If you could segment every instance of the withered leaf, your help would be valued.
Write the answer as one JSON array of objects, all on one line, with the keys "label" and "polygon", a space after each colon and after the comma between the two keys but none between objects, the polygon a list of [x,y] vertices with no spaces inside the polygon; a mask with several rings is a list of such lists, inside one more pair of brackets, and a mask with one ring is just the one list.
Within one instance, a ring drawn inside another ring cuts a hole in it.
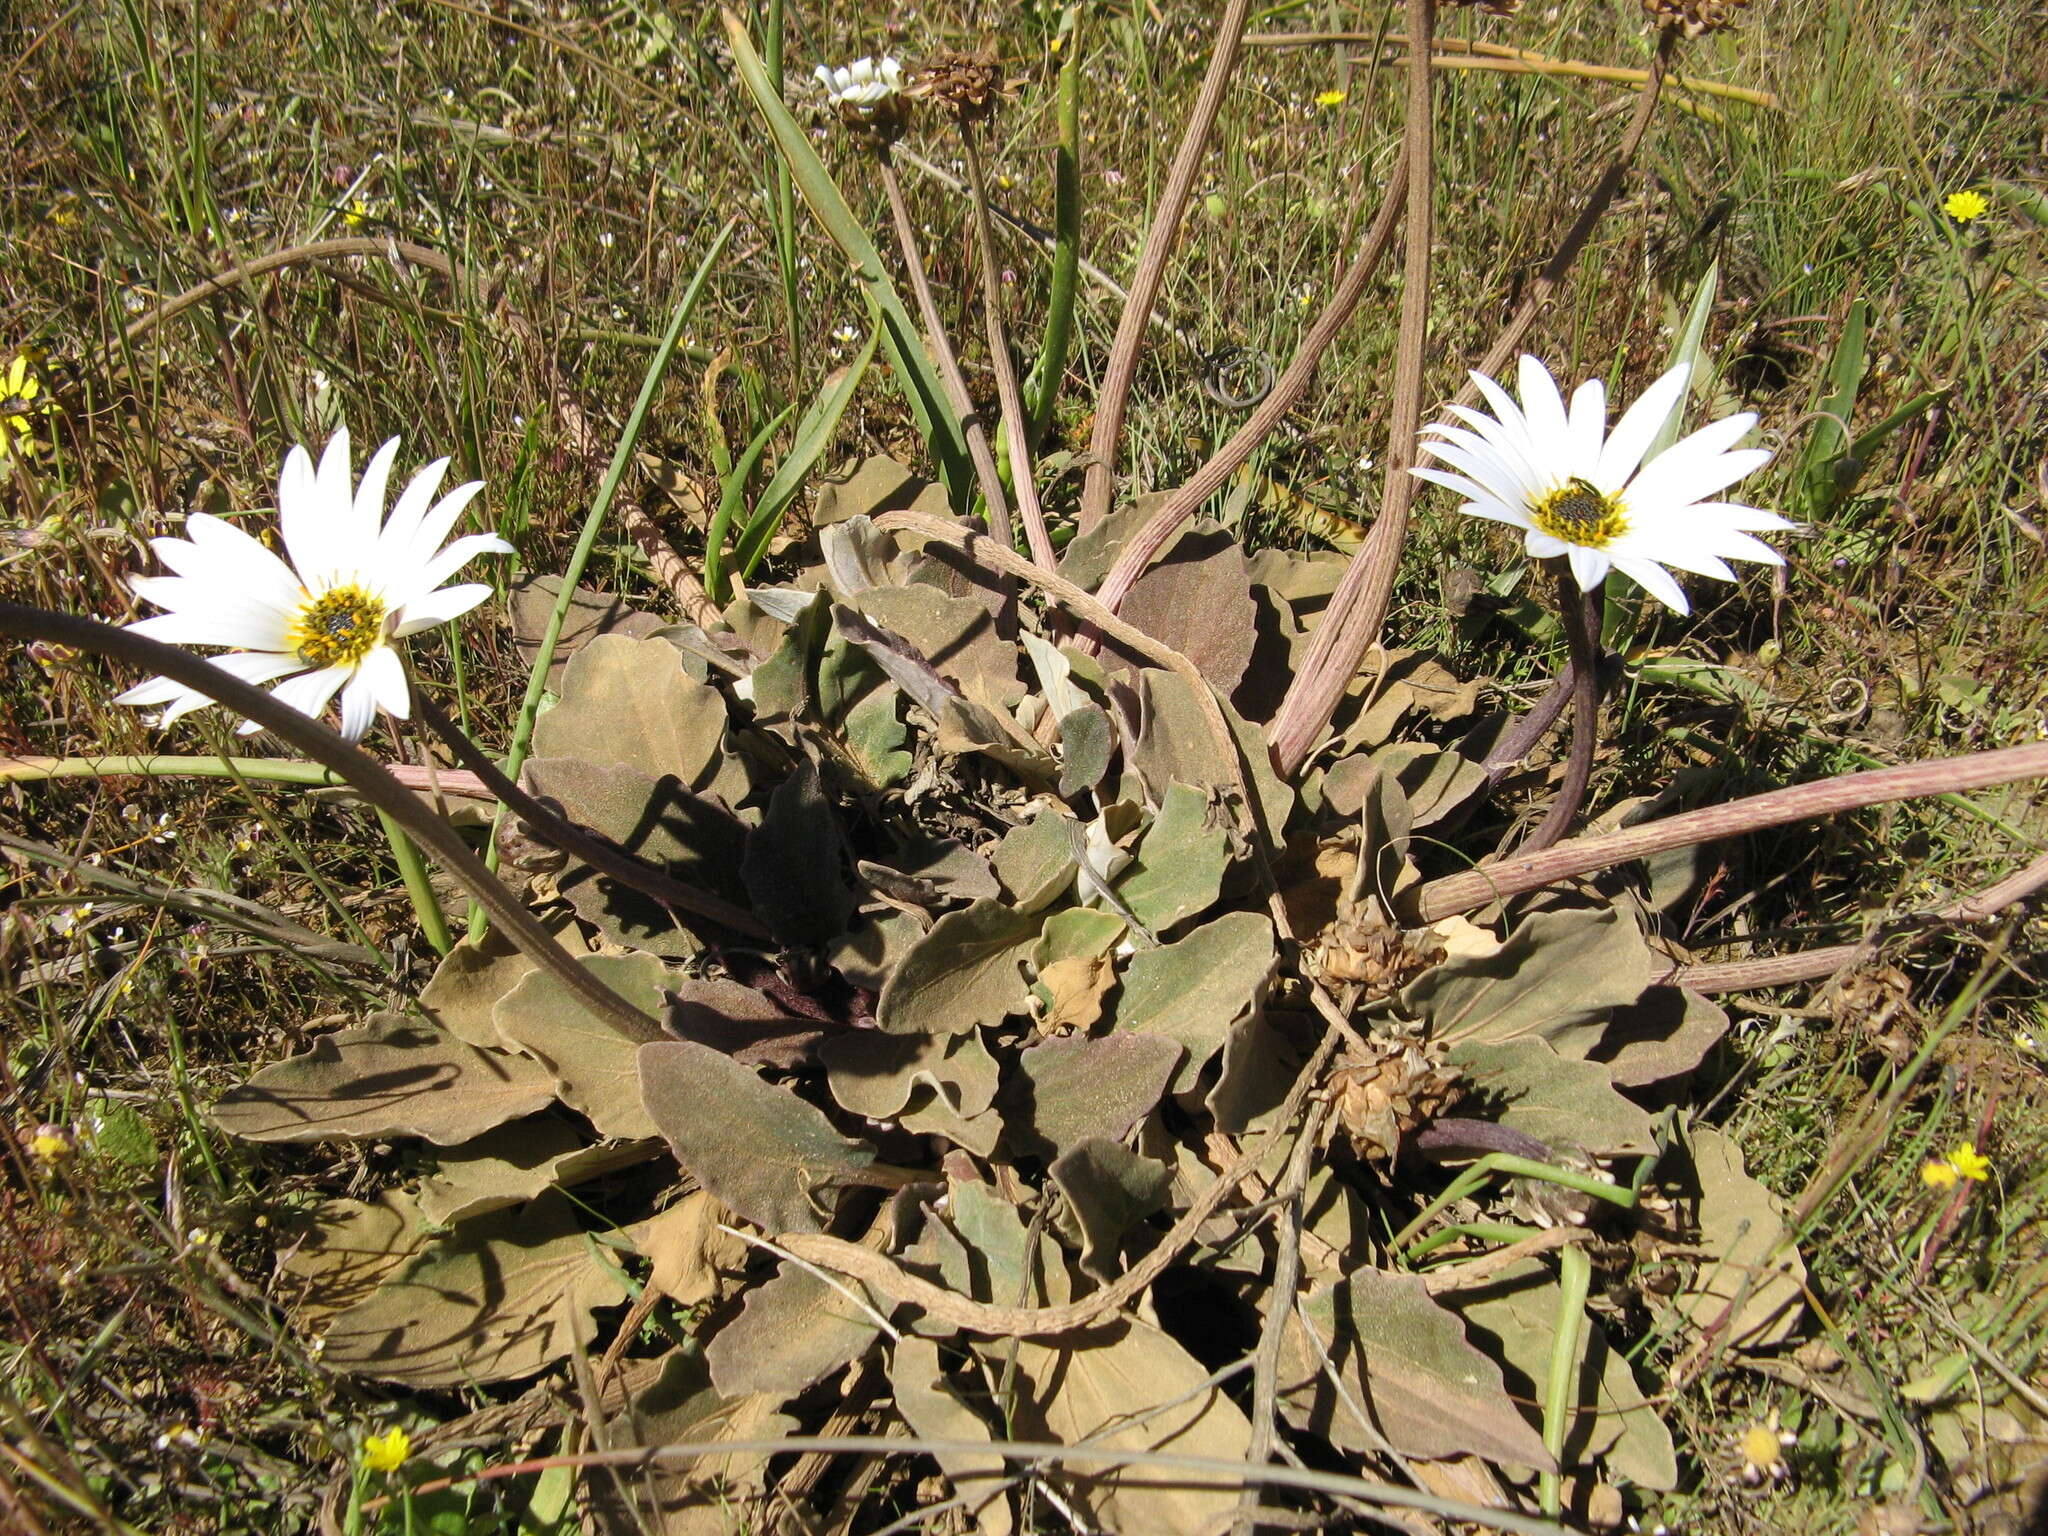
[{"label": "withered leaf", "polygon": [[475,1048],[433,1025],[387,1014],[374,1016],[364,1027],[321,1038],[309,1051],[258,1071],[247,1083],[225,1094],[214,1107],[213,1119],[226,1133],[257,1142],[298,1142],[416,1136],[446,1147],[466,1142],[503,1123],[537,1112],[555,1099],[554,1077],[543,1065],[526,1057]]},{"label": "withered leaf", "polygon": [[910,1103],[920,1084],[942,1099],[961,1117],[973,1117],[988,1108],[995,1094],[998,1069],[976,1031],[960,1035],[895,1035],[876,1030],[853,1030],[827,1041],[821,1049],[834,1099],[846,1110],[877,1121],[899,1116]]},{"label": "withered leaf", "polygon": [[1059,959],[1041,969],[1038,986],[1045,1008],[1043,1023],[1047,1031],[1089,1030],[1102,1018],[1105,997],[1117,980],[1114,964],[1108,956],[1072,956]]},{"label": "withered leaf", "polygon": [[1119,1271],[1118,1252],[1125,1233],[1163,1206],[1173,1180],[1167,1165],[1135,1152],[1119,1142],[1090,1136],[1068,1146],[1049,1167],[1048,1174],[1061,1191],[1080,1242],[1082,1268],[1100,1280],[1109,1281]]},{"label": "withered leaf", "polygon": [[682,1167],[741,1217],[771,1233],[822,1230],[821,1212],[830,1210],[835,1186],[858,1179],[875,1157],[871,1147],[843,1138],[819,1109],[716,1051],[693,1042],[656,1042],[641,1047],[639,1059],[645,1107]]},{"label": "withered leaf", "polygon": [[601,1136],[619,1139],[649,1138],[657,1133],[642,1104],[636,1051],[641,1044],[664,1037],[652,1020],[662,1014],[667,967],[655,956],[639,953],[624,955],[592,955],[579,961],[606,985],[647,1014],[650,1022],[634,1029],[595,1014],[551,972],[534,969],[497,1003],[493,1016],[502,1040],[544,1064],[554,1075],[558,1095],[565,1104],[586,1116]]},{"label": "withered leaf", "polygon": [[1544,1039],[1562,1056],[1585,1057],[1598,1045],[1612,1010],[1635,1003],[1649,983],[1653,957],[1632,920],[1613,908],[1552,910],[1534,914],[1517,927],[1491,956],[1454,958],[1426,972],[1401,993],[1404,1010],[1428,1022],[1433,1035],[1447,1042],[1496,1042],[1528,1036]]},{"label": "withered leaf", "polygon": [[[572,593],[549,668],[547,687],[558,695],[562,691],[564,671],[570,658],[599,635],[617,633],[632,638],[645,638],[664,626],[662,618],[633,609],[619,596],[579,584]],[[529,577],[513,584],[508,593],[508,620],[522,665],[530,669],[538,657],[540,642],[560,595],[563,583],[560,575],[548,574]]]},{"label": "withered leaf", "polygon": [[479,1048],[497,1049],[502,1045],[491,1017],[492,1007],[527,973],[537,968],[537,962],[514,946],[494,926],[480,941],[466,938],[456,944],[441,961],[418,998],[422,1012],[457,1038]]},{"label": "withered leaf", "polygon": [[[788,1398],[864,1354],[881,1332],[873,1317],[807,1269],[785,1262],[768,1281],[748,1288],[743,1312],[720,1329],[705,1348],[714,1387],[727,1396],[760,1392]],[[840,1282],[859,1295],[863,1290],[855,1280]]]},{"label": "withered leaf", "polygon": [[1035,943],[1040,929],[1039,917],[991,900],[977,900],[964,910],[944,915],[913,945],[883,987],[876,1008],[876,1024],[886,1032],[908,1034],[954,1034],[997,1023],[1027,1006],[1028,990],[1020,967]]},{"label": "withered leaf", "polygon": [[[1021,1389],[1013,1420],[1017,1437],[1242,1460],[1249,1449],[1250,1424],[1222,1388],[1204,1384],[1210,1372],[1166,1334],[1142,1321],[1098,1329],[1054,1347],[1026,1339],[1015,1346]],[[1098,1471],[1076,1466],[1063,1477],[1098,1528],[1120,1532],[1194,1532],[1211,1528],[1237,1504],[1239,1479],[1135,1466]],[[1005,1353],[1000,1346],[981,1347],[996,1370]]]},{"label": "withered leaf", "polygon": [[1115,1017],[1115,1030],[1161,1036],[1178,1042],[1186,1053],[1171,1087],[1177,1093],[1191,1089],[1202,1067],[1223,1047],[1233,1023],[1259,1007],[1277,962],[1271,920],[1259,913],[1231,912],[1195,929],[1176,943],[1137,953],[1128,962]]},{"label": "withered leaf", "polygon": [[586,1136],[558,1114],[545,1114],[511,1122],[442,1154],[433,1173],[422,1180],[418,1196],[420,1214],[434,1226],[447,1226],[535,1198],[550,1187],[571,1182],[646,1155],[635,1149],[591,1147]]},{"label": "withered leaf", "polygon": [[333,1318],[325,1337],[324,1361],[329,1367],[421,1388],[504,1381],[533,1374],[566,1355],[589,1324],[576,1314],[625,1301],[625,1287],[615,1271],[598,1262],[589,1236],[576,1225],[568,1201],[551,1194],[525,1208],[484,1217],[436,1243],[374,1294]]},{"label": "withered leaf", "polygon": [[689,677],[680,652],[664,641],[603,634],[592,641],[567,664],[560,702],[539,717],[533,733],[533,756],[569,758],[632,770],[650,778],[674,777],[693,792],[716,795],[732,805],[744,798],[749,786],[743,766],[723,749],[728,715],[718,690]]},{"label": "withered leaf", "polygon": [[[989,1426],[965,1402],[941,1367],[937,1345],[929,1339],[906,1335],[894,1344],[889,1373],[896,1407],[913,1434],[926,1438],[953,1441],[990,1441]],[[935,1458],[960,1495],[969,1499],[968,1513],[976,1521],[978,1536],[1007,1536],[1015,1529],[1007,1492],[1000,1486],[1008,1471],[1001,1456],[951,1451]]]},{"label": "withered leaf", "polygon": [[693,1307],[721,1296],[730,1279],[743,1269],[752,1249],[744,1240],[718,1229],[731,1215],[706,1189],[691,1190],[656,1215],[623,1230],[638,1252],[650,1261],[649,1284],[682,1307]]},{"label": "withered leaf", "polygon": [[1063,798],[1071,799],[1082,791],[1094,788],[1107,775],[1115,744],[1114,731],[1108,715],[1097,705],[1085,703],[1058,717],[1062,769],[1057,790]]},{"label": "withered leaf", "polygon": [[[1181,538],[1171,551],[1154,561],[1135,581],[1119,610],[1120,617],[1185,656],[1226,699],[1241,682],[1254,646],[1257,612],[1250,590],[1250,575],[1241,545],[1225,532],[1193,532]],[[1136,670],[1146,664],[1143,657],[1128,656],[1111,641],[1105,644],[1104,661]]]},{"label": "withered leaf", "polygon": [[367,1202],[345,1199],[325,1201],[311,1213],[311,1232],[299,1239],[281,1259],[278,1269],[304,1283],[294,1308],[302,1324],[315,1328],[364,1299],[420,1252],[430,1237],[414,1199],[401,1189],[386,1190]]},{"label": "withered leaf", "polygon": [[1617,1086],[1638,1088],[1692,1072],[1728,1031],[1729,1016],[1709,999],[1680,987],[1653,986],[1634,1004],[1616,1010],[1591,1057],[1604,1063]]},{"label": "withered leaf", "polygon": [[1098,1039],[1075,1035],[1050,1039],[1025,1049],[1018,1058],[1018,1073],[1008,1081],[1001,1096],[1006,1139],[1021,1153],[1049,1159],[1093,1136],[1120,1142],[1161,1098],[1183,1052],[1175,1041],[1146,1034],[1118,1034]]},{"label": "withered leaf", "polygon": [[1076,825],[1070,818],[1054,810],[1043,810],[1005,834],[994,850],[991,865],[1017,911],[1034,912],[1044,907],[1071,886],[1077,867],[1069,830]]},{"label": "withered leaf", "polygon": [[808,1060],[824,1034],[815,1020],[795,1016],[768,994],[730,979],[682,977],[669,984],[670,1007],[666,1023],[676,1036],[712,1047],[742,1063],[790,1068]]},{"label": "withered leaf", "polygon": [[1746,1173],[1741,1149],[1730,1136],[1713,1128],[1695,1124],[1686,1134],[1697,1188],[1698,1246],[1705,1254],[1673,1302],[1698,1328],[1718,1327],[1723,1343],[1754,1348],[1781,1342],[1796,1328],[1803,1309],[1806,1266],[1791,1240],[1777,1201],[1767,1188]]},{"label": "withered leaf", "polygon": [[[576,820],[679,881],[744,906],[747,897],[738,877],[747,837],[746,826],[717,805],[693,794],[674,776],[657,779],[633,769],[562,758],[534,759],[524,769],[535,792],[561,801]],[[665,956],[684,957],[698,953],[701,944],[658,901],[574,862],[556,882],[579,916],[619,945]]]},{"label": "withered leaf", "polygon": [[850,605],[879,625],[908,641],[939,673],[955,682],[969,697],[1004,707],[1012,706],[1025,690],[1017,674],[1017,647],[1001,637],[987,609],[973,598],[950,596],[929,585],[915,584],[907,586],[873,588],[854,597]]},{"label": "withered leaf", "polygon": [[1126,759],[1144,782],[1154,801],[1162,803],[1169,786],[1177,781],[1210,791],[1235,792],[1237,766],[1244,766],[1267,828],[1276,835],[1284,827],[1295,796],[1276,774],[1262,734],[1242,719],[1226,702],[1220,706],[1237,744],[1237,765],[1227,760],[1211,731],[1190,684],[1178,674],[1149,668],[1140,673],[1140,722],[1137,731],[1126,733]]},{"label": "withered leaf", "polygon": [[[1310,1293],[1301,1309],[1317,1337],[1306,1333],[1301,1315],[1290,1318],[1283,1348],[1282,1401],[1289,1421],[1323,1435],[1344,1449],[1367,1453],[1377,1447],[1372,1429],[1358,1422],[1352,1403],[1365,1407],[1379,1434],[1405,1455],[1434,1459],[1470,1453],[1494,1462],[1544,1469],[1554,1466],[1539,1433],[1519,1412],[1496,1363],[1469,1343],[1459,1319],[1428,1296],[1421,1277],[1362,1269]],[[1324,1350],[1350,1391],[1338,1395],[1321,1367]]]}]

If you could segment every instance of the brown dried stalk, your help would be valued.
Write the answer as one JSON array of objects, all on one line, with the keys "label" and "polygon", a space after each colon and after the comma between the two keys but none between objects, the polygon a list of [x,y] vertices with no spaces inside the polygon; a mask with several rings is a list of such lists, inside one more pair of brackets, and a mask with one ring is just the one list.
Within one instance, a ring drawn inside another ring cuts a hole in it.
[{"label": "brown dried stalk", "polygon": [[1880,952],[1885,931],[1912,926],[1932,930],[1944,925],[1981,922],[2048,886],[2048,854],[2043,854],[2015,873],[1979,891],[1937,907],[1930,912],[1891,919],[1858,943],[1830,946],[1779,956],[1744,961],[1675,966],[1658,980],[1660,984],[1677,985],[1702,994],[1750,990],[1824,979],[1870,959]]},{"label": "brown dried stalk", "polygon": [[594,1013],[637,1034],[656,1023],[569,955],[521,900],[502,884],[443,820],[427,811],[416,796],[376,761],[325,726],[191,652],[79,616],[0,602],[0,635],[23,641],[41,639],[106,656],[167,676],[252,719],[290,746],[345,779],[365,801],[391,818],[465,887],[518,948],[555,976]]},{"label": "brown dried stalk", "polygon": [[970,206],[982,271],[985,327],[996,381],[1014,492],[1032,559],[1050,571],[1059,559],[1050,539],[1036,487],[1030,452],[1030,418],[1025,409],[1009,349],[1001,307],[1002,279],[994,243],[987,186],[972,124],[963,117],[958,124],[970,189]]},{"label": "brown dried stalk", "polygon": [[1377,642],[1405,544],[1408,516],[1419,482],[1408,471],[1415,458],[1427,340],[1433,230],[1433,82],[1427,46],[1434,27],[1433,0],[1407,0],[1408,29],[1417,42],[1409,56],[1404,152],[1408,185],[1402,313],[1381,508],[1364,545],[1349,565],[1267,735],[1282,778],[1292,780],[1318,744],[1361,661]]},{"label": "brown dried stalk", "polygon": [[[1650,79],[1650,71],[1633,67],[1600,65],[1556,58],[1529,50],[1480,40],[1436,38],[1431,65],[1439,69],[1478,69],[1572,77],[1644,87]],[[1247,34],[1244,46],[1285,48],[1332,44],[1377,46],[1390,50],[1406,48],[1409,39],[1402,33],[1382,34],[1356,31]],[[1771,92],[1670,73],[1664,81],[1664,88],[1738,101],[1769,110],[1784,111],[1783,101]]]},{"label": "brown dried stalk", "polygon": [[1250,0],[1228,0],[1217,25],[1216,42],[1193,111],[1172,164],[1143,247],[1105,369],[1098,398],[1078,521],[1083,532],[1106,517],[1113,495],[1117,452],[1142,342],[1208,143],[1237,63]]},{"label": "brown dried stalk", "polygon": [[1352,315],[1384,257],[1404,206],[1409,163],[1403,158],[1396,165],[1384,189],[1380,210],[1356,256],[1345,270],[1328,304],[1302,339],[1293,359],[1267,396],[1245,424],[1156,511],[1122,549],[1096,594],[1107,609],[1117,611],[1129,590],[1178,527],[1191,516],[1252,456],[1305,394],[1325,356]]},{"label": "brown dried stalk", "polygon": [[916,233],[888,145],[877,144],[876,159],[892,215],[894,229],[931,352],[962,429],[987,510],[992,534],[1007,547],[1014,542],[1007,502],[985,425],[977,412],[934,297]]},{"label": "brown dried stalk", "polygon": [[255,277],[294,266],[323,261],[359,257],[382,257],[430,269],[446,279],[455,277],[455,267],[448,256],[431,248],[393,239],[366,237],[348,237],[306,243],[258,255],[208,278],[142,314],[125,328],[122,340],[132,343],[165,321],[208,298],[233,289]]},{"label": "brown dried stalk", "polygon": [[1421,921],[1430,922],[1508,897],[1666,850],[1733,837],[1820,816],[1896,801],[1982,788],[2048,775],[2048,743],[2033,744],[1867,771],[1789,787],[1669,817],[1613,833],[1579,837],[1537,853],[1521,855],[1428,882],[1417,893],[1416,908]]}]

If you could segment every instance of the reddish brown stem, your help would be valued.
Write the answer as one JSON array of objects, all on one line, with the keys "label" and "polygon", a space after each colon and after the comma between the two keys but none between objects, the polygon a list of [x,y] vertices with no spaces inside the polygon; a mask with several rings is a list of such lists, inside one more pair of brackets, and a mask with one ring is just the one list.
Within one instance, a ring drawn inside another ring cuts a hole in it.
[{"label": "reddish brown stem", "polygon": [[1573,732],[1564,780],[1545,818],[1517,851],[1519,855],[1535,854],[1556,844],[1569,830],[1582,807],[1589,785],[1597,744],[1601,686],[1598,639],[1601,616],[1598,591],[1580,592],[1564,560],[1555,560],[1551,565],[1570,653],[1568,676],[1572,682]]},{"label": "reddish brown stem", "polygon": [[1430,881],[1418,892],[1417,909],[1425,923],[1660,851],[1742,835],[1798,821],[1894,801],[1965,791],[2048,775],[2048,742],[2010,748],[1913,763],[1789,787],[1666,818],[1617,832],[1576,838],[1539,853],[1509,857],[1497,863]]},{"label": "reddish brown stem", "polygon": [[[1675,967],[1658,980],[1704,994],[1758,989],[1824,979],[1878,954],[1883,936],[1882,930],[1857,943],[1828,946],[1781,956],[1741,961]],[[2015,873],[1990,886],[1921,915],[1894,920],[1885,926],[1895,930],[1912,923],[1932,928],[1945,924],[1981,922],[2048,886],[2048,854],[2043,854]]]},{"label": "reddish brown stem", "polygon": [[1085,531],[1106,517],[1113,496],[1117,451],[1145,330],[1163,281],[1167,263],[1178,240],[1192,191],[1237,63],[1250,0],[1228,0],[1218,22],[1215,46],[1193,110],[1172,164],[1144,244],[1104,372],[1089,449],[1091,460],[1084,479],[1078,525]]},{"label": "reddish brown stem", "polygon": [[1419,482],[1408,472],[1415,459],[1427,345],[1433,229],[1433,83],[1428,44],[1433,32],[1433,0],[1407,0],[1408,28],[1415,42],[1408,59],[1404,158],[1408,171],[1402,309],[1381,507],[1365,543],[1350,565],[1268,732],[1268,740],[1282,778],[1292,780],[1314,751],[1364,657],[1378,640],[1405,543],[1410,508]]},{"label": "reddish brown stem", "polygon": [[1251,457],[1305,394],[1325,356],[1358,305],[1391,244],[1393,232],[1403,210],[1409,166],[1404,158],[1397,163],[1383,192],[1380,210],[1359,250],[1340,279],[1333,296],[1304,337],[1289,366],[1248,421],[1158,509],[1118,555],[1097,593],[1100,602],[1114,613],[1134,583],[1175,532]]}]

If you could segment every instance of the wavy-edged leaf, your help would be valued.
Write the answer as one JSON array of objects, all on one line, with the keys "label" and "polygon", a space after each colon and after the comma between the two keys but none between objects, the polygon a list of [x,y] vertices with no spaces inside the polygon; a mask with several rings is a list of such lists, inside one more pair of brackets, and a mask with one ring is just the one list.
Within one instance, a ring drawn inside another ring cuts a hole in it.
[{"label": "wavy-edged leaf", "polygon": [[875,1156],[872,1148],[841,1136],[819,1109],[718,1052],[693,1042],[655,1042],[639,1048],[642,1088],[647,1111],[682,1167],[738,1215],[770,1232],[821,1231],[834,1188],[858,1180]]},{"label": "wavy-edged leaf", "polygon": [[991,900],[977,900],[964,910],[944,916],[912,946],[883,987],[875,1011],[879,1028],[899,1034],[957,1034],[981,1026],[991,1026],[1028,1005],[1028,989],[1020,967],[1038,940],[1040,918]]},{"label": "wavy-edged leaf", "polygon": [[224,1094],[212,1110],[214,1122],[229,1134],[257,1142],[305,1142],[415,1136],[447,1147],[467,1142],[497,1126],[541,1110],[556,1099],[554,1077],[543,1065],[526,1057],[476,1048],[434,1025],[387,1013],[375,1016],[362,1027],[321,1038],[306,1052],[259,1071],[245,1084]]}]

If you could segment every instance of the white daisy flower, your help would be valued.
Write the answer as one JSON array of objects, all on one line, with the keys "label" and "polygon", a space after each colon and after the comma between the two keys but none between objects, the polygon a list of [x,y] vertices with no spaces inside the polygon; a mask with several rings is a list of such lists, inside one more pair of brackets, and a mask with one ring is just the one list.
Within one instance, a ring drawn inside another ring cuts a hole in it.
[{"label": "white daisy flower", "polygon": [[1471,429],[1436,423],[1419,447],[1451,468],[1418,467],[1410,472],[1468,498],[1461,511],[1525,529],[1525,548],[1532,558],[1567,558],[1582,591],[1595,591],[1616,568],[1681,615],[1690,611],[1684,592],[1664,566],[1734,581],[1728,558],[1782,565],[1784,559],[1750,532],[1796,526],[1776,513],[1708,498],[1761,468],[1772,457],[1768,450],[1734,448],[1757,422],[1752,412],[1712,422],[1644,462],[1644,454],[1683,400],[1690,370],[1681,364],[1655,381],[1607,433],[1605,390],[1597,378],[1577,387],[1568,411],[1556,383],[1539,359],[1524,355],[1519,362],[1520,406],[1495,381],[1475,372],[1471,376],[1495,414],[1454,406],[1448,409]]},{"label": "white daisy flower", "polygon": [[[134,592],[167,612],[127,627],[164,643],[234,648],[211,661],[251,685],[284,679],[273,692],[279,700],[317,720],[340,692],[342,736],[360,741],[380,708],[401,719],[410,715],[406,673],[392,642],[460,617],[490,594],[488,584],[440,585],[478,554],[514,552],[510,544],[493,534],[470,534],[441,546],[483,482],[465,483],[434,501],[449,461],[438,459],[415,474],[385,519],[385,495],[399,439],[387,441],[368,462],[359,486],[351,483],[349,435],[344,427],[332,435],[316,470],[305,448],[295,446],[285,460],[278,486],[279,529],[290,564],[231,522],[202,512],[186,519],[186,539],[156,538],[151,547],[175,575],[135,578]],[[163,707],[159,726],[213,702],[207,694],[159,676],[118,695],[115,703]],[[244,735],[259,728],[245,720]]]},{"label": "white daisy flower", "polygon": [[862,119],[872,117],[883,105],[901,94],[901,64],[893,55],[876,58],[864,58],[836,68],[818,65],[813,74],[826,89],[832,104],[846,114]]}]

